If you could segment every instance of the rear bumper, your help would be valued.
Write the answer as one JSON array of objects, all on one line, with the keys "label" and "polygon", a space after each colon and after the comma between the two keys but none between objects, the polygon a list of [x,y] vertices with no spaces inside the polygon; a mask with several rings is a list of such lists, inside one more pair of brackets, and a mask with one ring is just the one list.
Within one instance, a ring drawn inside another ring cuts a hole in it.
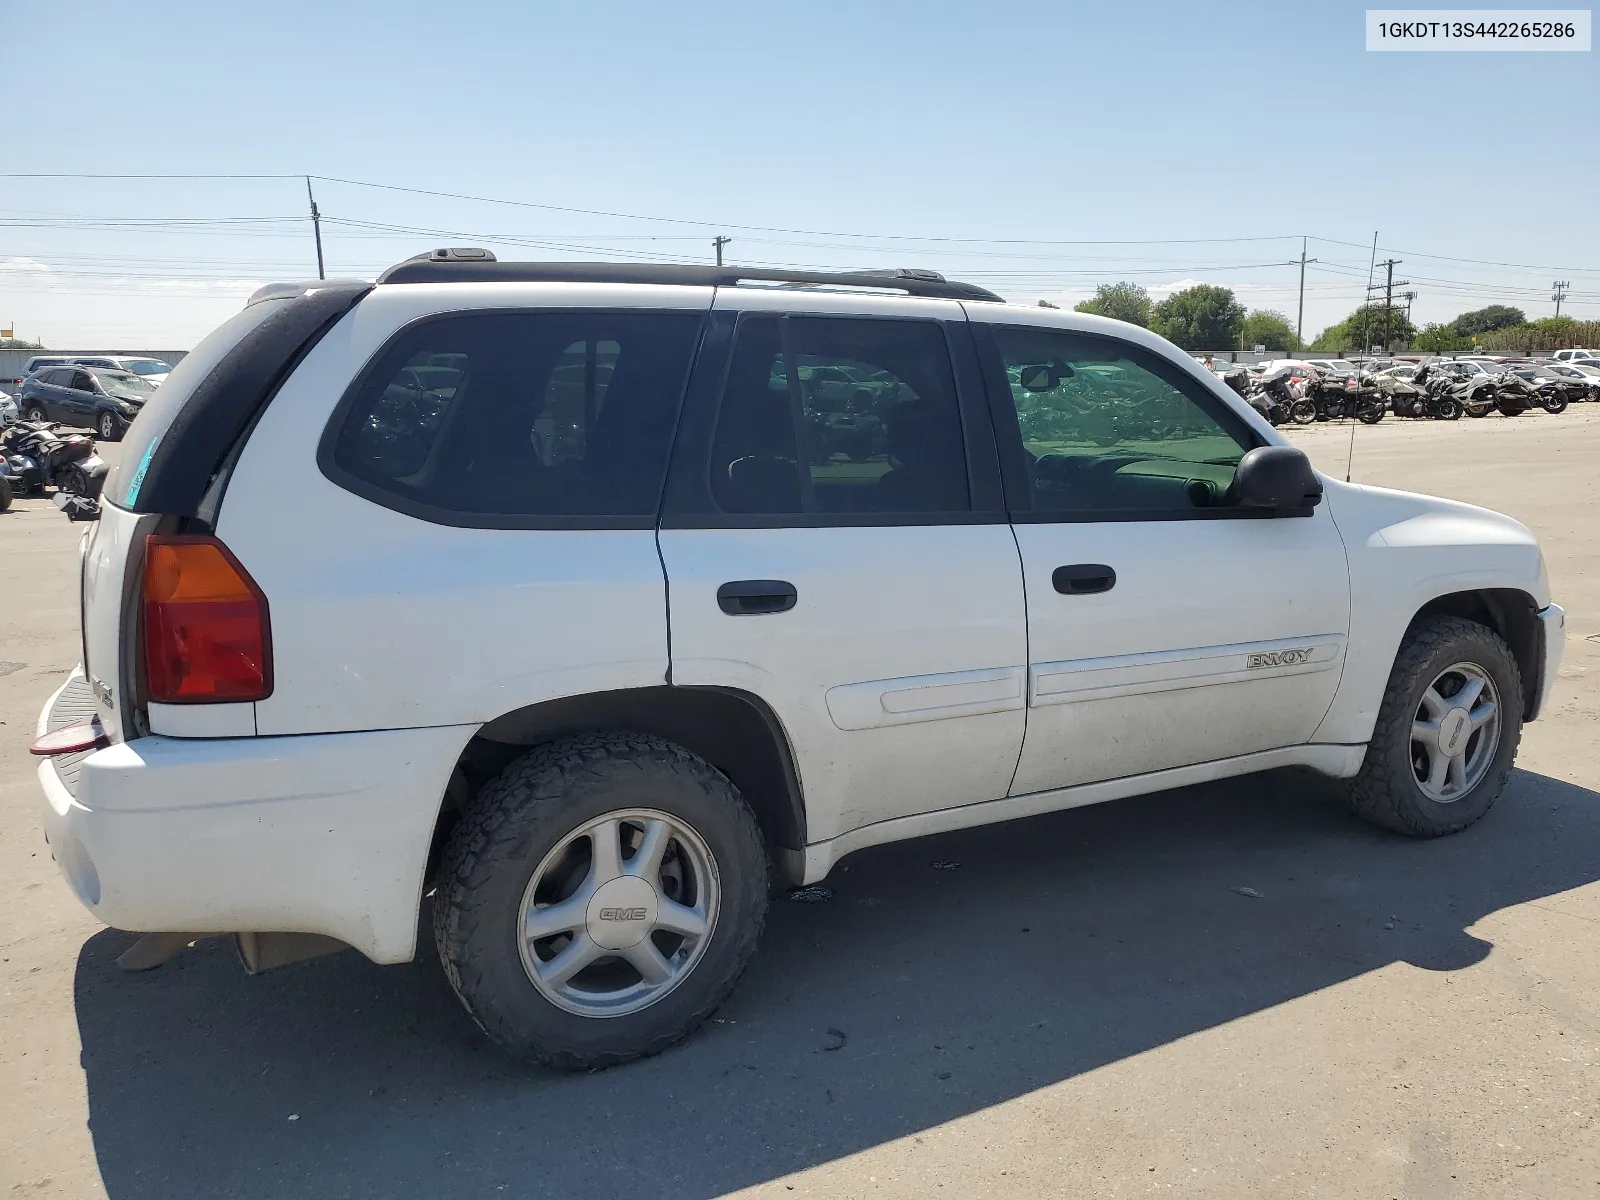
[{"label": "rear bumper", "polygon": [[[183,739],[154,736],[121,743],[86,755],[39,761],[43,822],[56,862],[82,902],[107,925],[140,932],[285,932],[322,934],[347,942],[377,962],[406,962],[414,954],[418,912],[431,838],[449,775],[474,726],[291,737]],[[86,685],[76,673],[41,713],[40,732],[49,727],[53,710],[71,704]]]},{"label": "rear bumper", "polygon": [[1557,676],[1564,652],[1565,628],[1564,611],[1559,605],[1551,604],[1537,614],[1540,620],[1540,642],[1541,646],[1540,665],[1541,673],[1531,709],[1526,715],[1526,719],[1532,720],[1543,712]]}]

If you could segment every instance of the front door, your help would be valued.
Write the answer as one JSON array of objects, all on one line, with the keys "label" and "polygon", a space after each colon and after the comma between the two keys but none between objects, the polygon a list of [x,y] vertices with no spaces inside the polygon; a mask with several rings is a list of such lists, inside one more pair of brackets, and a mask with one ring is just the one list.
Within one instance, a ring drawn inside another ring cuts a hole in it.
[{"label": "front door", "polygon": [[1030,679],[1027,733],[1013,792],[1023,794],[1222,759],[1307,742],[1331,703],[1340,677],[1348,629],[1348,577],[1342,539],[1325,507],[1300,517],[1260,517],[1232,506],[1228,489],[1238,460],[1261,439],[1205,383],[1168,355],[1114,336],[1048,327],[1046,317],[1028,324],[994,323],[981,330],[1003,459],[1011,465],[1008,486],[1026,582],[1029,624]]},{"label": "front door", "polygon": [[993,445],[969,333],[959,307],[949,301],[738,290],[718,296],[713,329],[691,388],[669,482],[660,545],[668,580],[673,684],[738,688],[770,704],[790,740],[806,803],[808,840],[814,843],[880,820],[1004,797],[1023,741],[1026,648],[1025,617],[1018,555],[1001,503]]},{"label": "front door", "polygon": [[93,377],[87,370],[77,369],[72,372],[70,388],[63,393],[63,416],[66,421],[84,428],[92,427],[96,405],[97,394]]}]

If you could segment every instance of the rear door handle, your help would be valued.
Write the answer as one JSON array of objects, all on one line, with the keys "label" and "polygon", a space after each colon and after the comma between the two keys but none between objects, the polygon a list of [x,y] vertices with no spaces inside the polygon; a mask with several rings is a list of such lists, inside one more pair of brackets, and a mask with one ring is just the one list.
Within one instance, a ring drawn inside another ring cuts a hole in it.
[{"label": "rear door handle", "polygon": [[720,609],[728,615],[761,615],[785,612],[795,607],[797,600],[797,590],[793,584],[783,580],[739,580],[725,583],[718,588],[717,598]]},{"label": "rear door handle", "polygon": [[1082,595],[1100,593],[1111,590],[1116,582],[1116,572],[1109,566],[1102,564],[1074,564],[1057,567],[1052,575],[1052,583],[1055,590],[1062,595]]}]

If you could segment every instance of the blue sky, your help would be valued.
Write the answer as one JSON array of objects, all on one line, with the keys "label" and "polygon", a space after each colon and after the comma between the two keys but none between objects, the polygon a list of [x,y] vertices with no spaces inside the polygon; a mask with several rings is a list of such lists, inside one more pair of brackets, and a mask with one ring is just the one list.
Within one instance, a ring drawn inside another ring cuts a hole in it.
[{"label": "blue sky", "polygon": [[[1592,54],[1367,54],[1362,7],[1353,4],[995,3],[622,4],[394,3],[158,4],[0,0],[0,110],[11,115],[0,172],[315,174],[553,206],[499,205],[316,181],[331,274],[366,274],[436,243],[490,244],[501,257],[646,257],[709,260],[713,233],[732,235],[732,261],[830,266],[919,265],[986,283],[1012,298],[1076,301],[1101,281],[1134,278],[1158,294],[1192,279],[1234,286],[1246,304],[1295,312],[1299,235],[1312,235],[1305,322],[1308,335],[1347,313],[1363,294],[1372,231],[1415,291],[1419,322],[1501,300],[1547,315],[1552,279],[1573,281],[1566,312],[1600,318],[1600,76]],[[0,177],[0,323],[49,342],[185,347],[228,314],[256,281],[315,273],[300,180],[71,180]]]}]

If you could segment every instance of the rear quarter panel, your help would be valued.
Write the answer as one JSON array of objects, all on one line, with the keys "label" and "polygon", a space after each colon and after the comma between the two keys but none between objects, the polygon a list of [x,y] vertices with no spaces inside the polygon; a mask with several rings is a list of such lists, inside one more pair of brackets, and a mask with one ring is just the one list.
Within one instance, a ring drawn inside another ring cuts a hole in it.
[{"label": "rear quarter panel", "polygon": [[1414,615],[1429,601],[1451,593],[1483,589],[1514,589],[1526,592],[1541,609],[1551,601],[1540,550],[1532,532],[1514,519],[1486,509],[1444,499],[1325,479],[1325,500],[1346,543],[1350,575],[1351,621],[1346,667],[1335,701],[1312,740],[1319,742],[1357,743],[1369,740],[1401,640]]}]

